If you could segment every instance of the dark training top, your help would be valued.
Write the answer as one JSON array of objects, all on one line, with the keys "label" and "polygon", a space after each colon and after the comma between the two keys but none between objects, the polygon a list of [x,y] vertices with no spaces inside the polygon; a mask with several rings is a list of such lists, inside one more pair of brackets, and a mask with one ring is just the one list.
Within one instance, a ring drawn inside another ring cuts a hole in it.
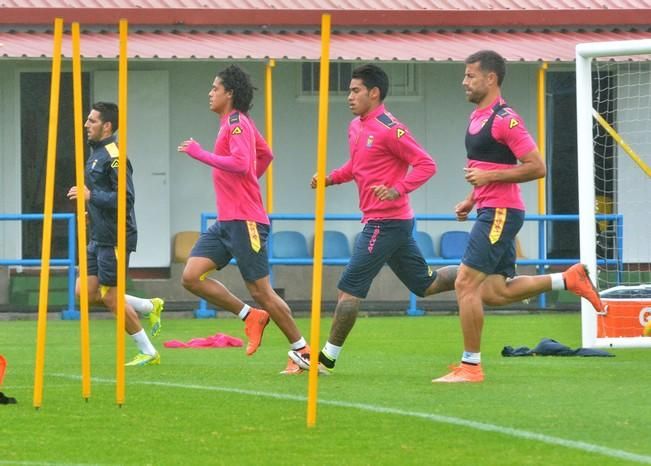
[{"label": "dark training top", "polygon": [[509,115],[506,104],[496,104],[493,108],[493,113],[477,134],[472,134],[468,128],[465,138],[465,144],[467,152],[467,156],[469,159],[495,163],[513,165],[517,164],[517,159],[509,147],[495,140],[491,133],[493,122],[496,116],[504,117]]},{"label": "dark training top", "polygon": [[[117,201],[119,153],[115,137],[111,136],[99,142],[90,142],[91,152],[85,167],[86,185],[90,192],[90,200],[86,203],[91,222],[91,239],[101,246],[117,246]],[[134,208],[135,194],[132,176],[133,168],[127,159],[127,188],[126,199],[127,215],[126,250],[135,252],[137,243],[137,228]]]}]

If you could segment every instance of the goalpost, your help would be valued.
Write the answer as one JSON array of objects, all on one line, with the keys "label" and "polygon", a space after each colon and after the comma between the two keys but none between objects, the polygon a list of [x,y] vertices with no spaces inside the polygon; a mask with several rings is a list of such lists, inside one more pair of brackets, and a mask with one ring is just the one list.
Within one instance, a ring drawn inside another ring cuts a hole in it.
[{"label": "goalpost", "polygon": [[576,46],[577,132],[580,249],[581,261],[586,264],[607,308],[605,313],[598,315],[587,301],[581,300],[582,344],[586,347],[651,347],[651,337],[642,336],[644,325],[651,317],[651,39],[644,40],[585,43]]}]

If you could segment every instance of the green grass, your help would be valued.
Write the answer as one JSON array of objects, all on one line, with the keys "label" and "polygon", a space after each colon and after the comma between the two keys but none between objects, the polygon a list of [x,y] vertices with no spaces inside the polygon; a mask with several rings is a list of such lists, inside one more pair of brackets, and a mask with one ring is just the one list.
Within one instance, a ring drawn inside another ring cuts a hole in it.
[{"label": "green grass", "polygon": [[[573,347],[580,347],[580,324],[578,314],[507,315],[486,317],[482,355],[486,377],[484,384],[456,385],[433,385],[431,379],[446,372],[447,365],[458,360],[462,347],[457,316],[359,318],[332,376],[319,378],[319,403],[316,427],[306,428],[308,375],[278,376],[286,362],[287,343],[275,326],[268,327],[262,348],[250,359],[242,349],[162,349],[162,365],[127,369],[126,405],[115,406],[114,321],[98,320],[91,321],[93,391],[88,404],[81,399],[78,323],[54,320],[48,323],[43,407],[36,411],[32,406],[36,321],[0,322],[0,351],[9,363],[2,391],[18,399],[19,405],[0,406],[0,464],[311,465],[610,465],[651,463],[649,389],[651,382],[651,358],[647,349],[612,350],[616,358],[502,358],[499,353],[504,345],[533,347],[542,337],[551,337]],[[243,338],[243,324],[235,319],[197,320],[166,320],[157,347],[166,339],[186,339],[222,332]],[[309,319],[298,319],[299,326],[309,334]],[[331,321],[324,318],[321,333],[324,339]],[[133,355],[134,346],[127,338],[127,356]]]}]

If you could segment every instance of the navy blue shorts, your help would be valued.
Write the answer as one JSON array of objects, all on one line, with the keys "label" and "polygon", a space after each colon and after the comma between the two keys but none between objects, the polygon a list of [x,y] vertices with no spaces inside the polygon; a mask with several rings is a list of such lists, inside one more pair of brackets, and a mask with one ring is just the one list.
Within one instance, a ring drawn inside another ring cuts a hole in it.
[{"label": "navy blue shorts", "polygon": [[203,257],[212,260],[218,270],[224,268],[234,256],[237,261],[240,272],[245,281],[252,282],[269,275],[269,265],[266,244],[269,232],[269,225],[248,221],[235,220],[231,221],[216,222],[204,233],[200,237],[190,253],[190,257]]},{"label": "navy blue shorts", "polygon": [[[117,248],[110,246],[105,246],[97,245],[95,241],[90,241],[87,248],[87,271],[89,276],[97,276],[99,280],[99,284],[103,286],[113,287],[117,287]],[[128,269],[130,251],[127,251],[126,264],[126,268]]]},{"label": "navy blue shorts", "polygon": [[486,274],[498,274],[509,278],[515,275],[516,250],[515,245],[515,237],[523,225],[525,212],[519,209],[503,208],[483,208],[477,210],[477,219],[471,231],[468,245],[461,263]]},{"label": "navy blue shorts", "polygon": [[338,285],[339,290],[361,299],[366,298],[372,282],[384,265],[387,263],[400,280],[416,295],[423,297],[428,287],[432,284],[436,277],[436,272],[432,271],[426,262],[412,235],[414,224],[413,218],[408,220],[393,220],[369,221],[366,225],[356,241],[351,259],[344,271]]}]

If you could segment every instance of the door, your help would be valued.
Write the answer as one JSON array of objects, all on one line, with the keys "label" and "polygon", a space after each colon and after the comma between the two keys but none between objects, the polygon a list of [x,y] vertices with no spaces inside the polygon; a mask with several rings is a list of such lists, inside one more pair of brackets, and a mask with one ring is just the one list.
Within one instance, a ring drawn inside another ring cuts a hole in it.
[{"label": "door", "polygon": [[[128,77],[128,155],[134,170],[134,182],[136,197],[135,206],[138,229],[138,244],[136,253],[131,256],[130,267],[141,268],[169,267],[171,250],[169,180],[169,159],[170,155],[169,136],[169,79],[167,71],[130,71]],[[98,71],[93,74],[93,89],[94,101],[111,101],[117,103],[118,99],[117,90],[118,76],[116,71]]]}]

